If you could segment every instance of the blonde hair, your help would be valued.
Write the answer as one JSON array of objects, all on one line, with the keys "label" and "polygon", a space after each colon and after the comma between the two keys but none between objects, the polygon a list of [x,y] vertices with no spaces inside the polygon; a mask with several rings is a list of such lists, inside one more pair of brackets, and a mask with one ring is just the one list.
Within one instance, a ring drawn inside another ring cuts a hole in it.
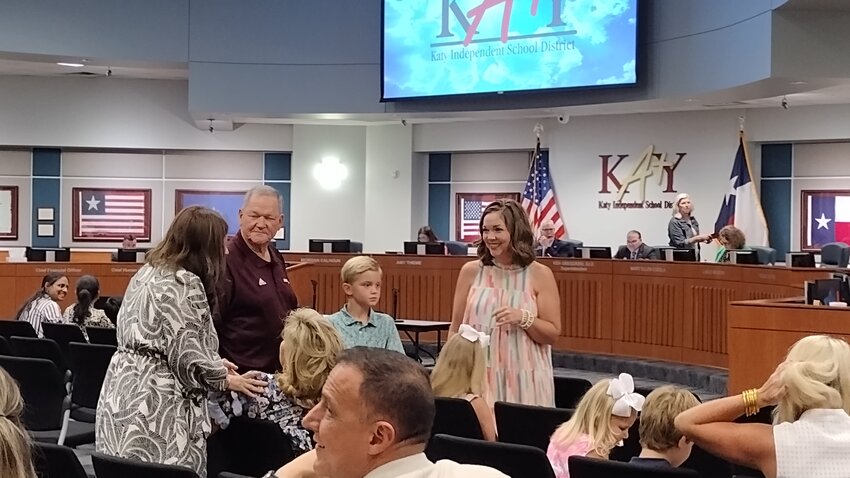
[{"label": "blonde hair", "polygon": [[480,341],[472,342],[464,338],[459,334],[455,334],[446,343],[440,353],[430,377],[431,385],[436,397],[461,398],[468,394],[482,395],[485,381],[485,349],[481,345]]},{"label": "blonde hair", "polygon": [[23,400],[18,386],[14,379],[0,366],[0,468],[3,478],[37,478],[32,462],[31,443],[29,436],[22,426],[21,418],[24,408]]},{"label": "blonde hair", "polygon": [[342,341],[338,333],[329,320],[314,310],[307,308],[299,308],[289,314],[281,335],[283,340],[279,357],[282,370],[277,376],[277,382],[282,392],[293,399],[296,404],[306,409],[312,408],[319,400],[322,388],[331,370],[336,363],[337,357],[343,349]]},{"label": "blonde hair", "polygon": [[346,261],[341,270],[341,279],[343,283],[352,284],[357,278],[361,274],[365,272],[372,271],[382,273],[382,271],[376,260],[368,256],[356,256]]},{"label": "blonde hair", "polygon": [[679,193],[675,198],[673,202],[672,211],[672,216],[681,217],[679,210],[680,202],[685,199],[690,199],[689,194],[685,193]]},{"label": "blonde hair", "polygon": [[790,349],[786,358],[787,365],[781,373],[780,380],[786,387],[786,393],[775,408],[773,420],[774,424],[797,421],[805,410],[820,408],[841,409],[850,414],[850,358],[850,346],[844,340],[824,335],[812,335],[799,340]]},{"label": "blonde hair", "polygon": [[699,404],[697,397],[692,393],[685,389],[667,385],[658,388],[649,393],[641,410],[639,428],[640,443],[642,447],[655,451],[663,452],[677,446],[683,435],[674,427],[674,420],[678,414]]},{"label": "blonde hair", "polygon": [[575,412],[569,420],[558,427],[551,437],[551,441],[562,446],[577,441],[581,435],[589,435],[591,443],[591,450],[601,457],[606,458],[618,440],[611,426],[613,408],[615,401],[607,392],[611,379],[602,379],[588,390],[577,405]]}]

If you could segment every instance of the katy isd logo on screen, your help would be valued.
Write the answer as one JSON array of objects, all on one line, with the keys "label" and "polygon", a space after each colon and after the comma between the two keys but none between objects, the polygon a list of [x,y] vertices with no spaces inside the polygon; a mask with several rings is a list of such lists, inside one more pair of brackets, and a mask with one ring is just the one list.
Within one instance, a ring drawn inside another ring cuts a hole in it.
[{"label": "katy isd logo on screen", "polygon": [[477,93],[488,93],[610,85],[630,85],[636,83],[637,0],[385,0],[383,39],[383,99],[393,99]]}]

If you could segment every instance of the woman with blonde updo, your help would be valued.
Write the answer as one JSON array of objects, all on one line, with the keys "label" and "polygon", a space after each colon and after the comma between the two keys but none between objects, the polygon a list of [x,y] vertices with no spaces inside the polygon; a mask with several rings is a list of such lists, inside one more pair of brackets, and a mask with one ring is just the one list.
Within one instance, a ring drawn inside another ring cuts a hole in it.
[{"label": "woman with blonde updo", "polygon": [[266,390],[255,399],[234,393],[215,393],[210,396],[210,411],[213,418],[222,428],[227,428],[231,417],[244,415],[277,423],[291,441],[292,448],[296,455],[313,449],[313,443],[309,432],[302,425],[303,416],[320,400],[322,388],[343,347],[341,338],[331,322],[313,309],[301,308],[290,313],[283,329],[279,357],[282,370],[276,374],[265,374],[261,377],[269,383]]},{"label": "woman with blonde updo", "polygon": [[21,417],[24,409],[23,399],[17,384],[4,369],[0,367],[0,475],[4,478],[37,478],[32,462],[31,453],[31,443],[28,433],[23,429]]},{"label": "woman with blonde updo", "polygon": [[[786,358],[759,389],[750,389],[739,395],[711,401],[681,413],[675,420],[675,425],[684,435],[709,452],[729,461],[758,469],[768,478],[833,478],[846,477],[850,468],[850,364],[850,346],[844,340],[823,335],[815,335],[801,339],[791,347]],[[743,414],[752,415],[761,408],[775,405],[772,424],[732,423]]]}]

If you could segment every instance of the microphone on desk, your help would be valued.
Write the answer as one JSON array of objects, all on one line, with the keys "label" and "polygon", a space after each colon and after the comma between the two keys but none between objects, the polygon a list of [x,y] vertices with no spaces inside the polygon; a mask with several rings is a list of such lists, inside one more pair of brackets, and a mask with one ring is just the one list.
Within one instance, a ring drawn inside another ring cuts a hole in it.
[{"label": "microphone on desk", "polygon": [[317,311],[317,290],[318,282],[315,280],[311,280],[312,292],[312,308]]},{"label": "microphone on desk", "polygon": [[393,308],[392,306],[393,313],[392,315],[395,320],[399,320],[398,312],[399,300],[399,294],[400,292],[398,288],[394,288],[392,289],[393,299]]}]

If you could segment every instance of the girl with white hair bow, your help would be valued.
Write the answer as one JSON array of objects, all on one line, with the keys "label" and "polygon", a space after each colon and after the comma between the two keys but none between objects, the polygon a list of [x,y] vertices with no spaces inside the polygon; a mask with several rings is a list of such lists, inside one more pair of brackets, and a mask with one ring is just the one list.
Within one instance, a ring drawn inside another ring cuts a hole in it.
[{"label": "girl with white hair bow", "polygon": [[481,427],[483,437],[489,441],[496,441],[497,437],[494,415],[484,399],[486,359],[487,349],[489,345],[489,336],[466,324],[459,326],[458,333],[452,336],[441,350],[435,366],[431,373],[431,380],[432,388],[436,397],[459,398],[469,401],[475,412]]},{"label": "girl with white hair bow", "polygon": [[607,459],[611,450],[628,437],[629,430],[636,420],[645,400],[643,396],[634,392],[634,384],[632,376],[623,372],[615,379],[604,379],[596,383],[581,399],[572,417],[558,428],[553,434],[547,451],[547,455],[557,478],[569,478],[568,460],[570,456],[584,456]]}]

